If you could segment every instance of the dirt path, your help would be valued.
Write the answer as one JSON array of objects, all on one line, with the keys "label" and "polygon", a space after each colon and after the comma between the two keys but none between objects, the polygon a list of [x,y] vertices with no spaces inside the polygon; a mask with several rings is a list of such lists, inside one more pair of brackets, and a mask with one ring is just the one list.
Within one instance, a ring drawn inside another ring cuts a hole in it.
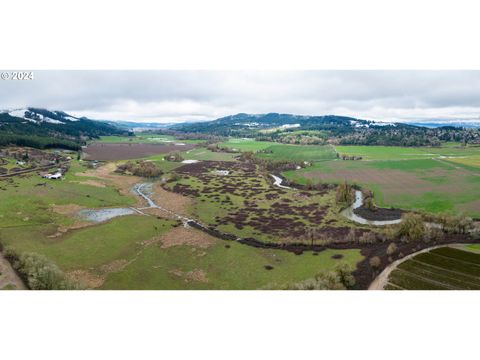
[{"label": "dirt path", "polygon": [[466,245],[464,244],[451,244],[445,245],[445,244],[426,248],[414,253],[410,254],[406,256],[401,259],[395,261],[385,268],[373,281],[369,286],[368,290],[383,290],[387,284],[389,276],[394,269],[399,265],[405,261],[410,259],[419,254],[423,253],[428,252],[437,248],[450,246],[454,247],[460,245]]},{"label": "dirt path", "polygon": [[27,289],[23,282],[20,278],[16,273],[10,264],[5,258],[1,252],[0,255],[0,291],[6,287],[12,289],[25,290]]}]

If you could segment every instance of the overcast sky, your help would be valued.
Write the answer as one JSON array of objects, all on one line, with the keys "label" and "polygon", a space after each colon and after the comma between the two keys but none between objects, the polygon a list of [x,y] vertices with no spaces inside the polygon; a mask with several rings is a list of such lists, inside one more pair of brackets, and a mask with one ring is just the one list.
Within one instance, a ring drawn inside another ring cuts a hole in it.
[{"label": "overcast sky", "polygon": [[34,81],[0,80],[0,109],[12,109],[30,106],[64,111],[76,116],[86,116],[94,119],[160,122],[176,122],[192,120],[209,120],[236,113],[262,113],[275,112],[308,115],[323,115],[330,114],[351,116],[364,119],[383,121],[480,120],[480,71],[244,71],[36,71]]}]

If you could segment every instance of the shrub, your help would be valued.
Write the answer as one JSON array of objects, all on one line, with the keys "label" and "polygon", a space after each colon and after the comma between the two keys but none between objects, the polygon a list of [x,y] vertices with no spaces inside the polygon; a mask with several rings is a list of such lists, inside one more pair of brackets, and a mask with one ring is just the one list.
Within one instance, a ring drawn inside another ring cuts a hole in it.
[{"label": "shrub", "polygon": [[352,187],[346,181],[343,183],[338,185],[336,195],[336,202],[342,204],[351,204],[354,200],[354,192]]},{"label": "shrub", "polygon": [[473,226],[473,220],[469,217],[461,215],[457,216],[441,215],[440,221],[442,225],[444,230],[448,233],[457,233],[464,234],[468,232]]},{"label": "shrub", "polygon": [[362,235],[359,239],[359,243],[362,244],[372,244],[376,242],[377,240],[376,232],[370,231],[362,234]]},{"label": "shrub", "polygon": [[35,290],[60,290],[77,289],[76,285],[68,280],[57,266],[49,261],[45,256],[30,252],[26,252],[20,254],[11,248],[7,247],[4,253],[5,257],[10,261],[13,267],[20,275],[30,289]]},{"label": "shrub", "polygon": [[314,277],[297,283],[291,284],[286,287],[287,290],[344,290],[355,285],[355,280],[352,274],[353,270],[354,270],[352,266],[346,263],[343,263],[336,266],[334,270],[330,271],[323,271],[319,273]]},{"label": "shrub", "polygon": [[445,235],[443,231],[441,229],[427,226],[424,233],[423,240],[428,243],[428,242],[435,241],[439,241],[443,240]]},{"label": "shrub", "polygon": [[330,245],[333,241],[332,239],[324,236],[316,240],[316,244],[320,246],[326,246]]},{"label": "shrub", "polygon": [[347,263],[339,263],[335,268],[335,270],[340,279],[340,281],[344,286],[345,288],[349,288],[354,286],[355,284],[355,279],[353,275],[352,274],[354,270],[355,270],[353,266]]},{"label": "shrub", "polygon": [[313,278],[307,279],[298,283],[288,285],[286,289],[291,290],[345,290],[345,287],[342,285],[338,276],[335,272],[329,271],[331,272],[323,272],[319,274]]},{"label": "shrub", "polygon": [[172,152],[174,153],[167,154],[164,158],[166,161],[177,162],[182,162],[184,159],[180,154],[179,152]]},{"label": "shrub", "polygon": [[364,208],[371,210],[374,210],[375,206],[374,207],[373,199],[371,197],[367,197],[364,201]]},{"label": "shrub", "polygon": [[397,252],[397,248],[396,244],[392,242],[387,248],[386,250],[386,254],[389,256],[390,256],[396,253]]},{"label": "shrub", "polygon": [[370,259],[369,263],[372,268],[377,269],[381,266],[381,259],[377,256],[375,256]]},{"label": "shrub", "polygon": [[130,161],[126,163],[118,166],[116,171],[122,173],[129,173],[133,175],[138,176],[150,178],[161,176],[163,173],[154,163],[146,161],[142,161],[132,162]]},{"label": "shrub", "polygon": [[421,240],[424,235],[425,231],[425,225],[423,220],[421,216],[416,214],[411,213],[407,213],[403,215],[402,221],[399,225],[397,231],[397,237],[404,239],[407,241],[417,241]]},{"label": "shrub", "polygon": [[356,240],[356,233],[354,228],[351,228],[349,232],[346,237],[346,241],[349,243],[354,243]]},{"label": "shrub", "polygon": [[386,241],[392,241],[396,239],[397,239],[397,228],[393,226],[386,226],[383,230],[383,236]]}]

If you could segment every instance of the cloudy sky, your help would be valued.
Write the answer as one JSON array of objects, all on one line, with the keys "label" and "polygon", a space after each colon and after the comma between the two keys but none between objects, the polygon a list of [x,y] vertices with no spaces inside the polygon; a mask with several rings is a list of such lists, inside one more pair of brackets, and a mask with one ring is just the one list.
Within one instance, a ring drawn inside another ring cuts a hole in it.
[{"label": "cloudy sky", "polygon": [[0,81],[0,109],[12,109],[30,106],[65,111],[73,115],[106,120],[124,120],[148,122],[173,122],[214,119],[239,112],[254,113],[276,112],[309,115],[335,114],[380,121],[480,121],[480,71],[244,71],[36,71],[34,81]]}]

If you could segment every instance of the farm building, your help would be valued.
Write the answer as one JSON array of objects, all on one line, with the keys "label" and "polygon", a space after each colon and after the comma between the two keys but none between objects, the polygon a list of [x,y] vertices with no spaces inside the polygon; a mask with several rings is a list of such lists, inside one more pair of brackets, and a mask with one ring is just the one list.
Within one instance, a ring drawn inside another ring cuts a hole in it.
[{"label": "farm building", "polygon": [[62,175],[62,173],[61,172],[57,172],[53,174],[47,173],[42,175],[43,178],[54,180],[61,179]]}]

